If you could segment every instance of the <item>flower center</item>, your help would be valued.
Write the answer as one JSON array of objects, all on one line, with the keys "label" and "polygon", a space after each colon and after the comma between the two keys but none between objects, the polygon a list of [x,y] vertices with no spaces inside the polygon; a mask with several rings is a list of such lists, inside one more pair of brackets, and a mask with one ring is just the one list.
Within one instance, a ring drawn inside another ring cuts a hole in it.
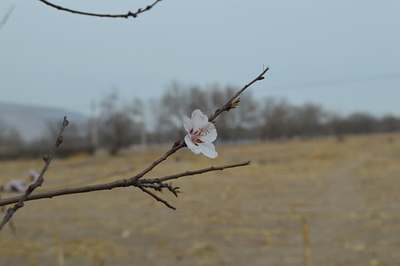
[{"label": "flower center", "polygon": [[201,128],[196,130],[191,129],[190,132],[191,141],[196,145],[200,144],[205,142],[200,139],[203,135],[204,137],[207,133],[207,129],[205,128]]}]

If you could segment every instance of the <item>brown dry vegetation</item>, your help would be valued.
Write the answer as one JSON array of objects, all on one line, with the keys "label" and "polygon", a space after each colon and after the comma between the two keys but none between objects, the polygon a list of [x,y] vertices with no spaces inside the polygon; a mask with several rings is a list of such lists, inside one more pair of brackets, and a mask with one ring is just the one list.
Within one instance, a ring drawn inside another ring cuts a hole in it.
[{"label": "brown dry vegetation", "polygon": [[[294,141],[218,147],[220,156],[214,161],[182,151],[153,173],[154,176],[207,166],[250,159],[254,163],[249,167],[182,179],[176,183],[182,187],[183,192],[178,200],[165,195],[179,210],[172,211],[135,189],[123,189],[31,202],[18,212],[15,218],[18,231],[15,237],[7,227],[0,235],[0,265],[307,265],[326,265],[361,266],[400,265],[400,146],[400,135],[381,135],[377,136],[348,137],[343,143],[330,138],[308,141]],[[89,157],[84,156],[55,161],[47,175],[43,190],[107,181],[122,177],[114,174],[125,169],[139,170],[159,154],[162,149],[153,149],[133,154],[125,154],[115,158],[105,156]],[[43,162],[37,161],[0,162],[0,181],[23,176],[32,168],[39,168]]]}]

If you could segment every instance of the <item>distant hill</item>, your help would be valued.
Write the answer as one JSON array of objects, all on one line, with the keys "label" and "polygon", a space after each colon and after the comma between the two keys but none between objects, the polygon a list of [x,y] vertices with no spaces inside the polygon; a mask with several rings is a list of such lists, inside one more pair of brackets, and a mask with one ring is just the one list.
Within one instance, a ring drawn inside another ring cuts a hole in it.
[{"label": "distant hill", "polygon": [[87,122],[87,117],[79,112],[74,112],[58,108],[20,104],[0,102],[0,121],[8,127],[16,129],[24,140],[31,141],[40,138],[47,132],[49,123],[54,122],[61,121],[65,114],[67,115],[69,120],[76,125],[81,125]]}]

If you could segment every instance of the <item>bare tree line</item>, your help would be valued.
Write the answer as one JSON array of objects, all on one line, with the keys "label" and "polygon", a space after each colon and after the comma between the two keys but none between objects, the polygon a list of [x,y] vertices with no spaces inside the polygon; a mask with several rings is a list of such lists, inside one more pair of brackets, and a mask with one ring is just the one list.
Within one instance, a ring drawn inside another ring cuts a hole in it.
[{"label": "bare tree line", "polygon": [[[238,142],[260,140],[278,140],[296,138],[310,138],[333,135],[340,139],[345,135],[354,134],[387,133],[400,131],[400,117],[393,115],[387,115],[379,117],[366,112],[356,112],[345,115],[338,115],[335,111],[331,111],[318,104],[308,103],[297,105],[291,103],[284,99],[268,97],[264,99],[258,99],[250,92],[242,96],[239,109],[233,113],[220,115],[218,129],[220,142]],[[175,137],[182,125],[182,116],[189,114],[193,109],[213,110],[219,107],[228,96],[232,94],[237,89],[231,86],[221,87],[215,85],[201,88],[197,86],[184,86],[174,82],[159,98],[146,103],[139,99],[134,99],[131,104],[123,105],[117,99],[115,94],[105,97],[105,102],[113,100],[113,107],[102,105],[102,109],[97,119],[100,123],[97,123],[100,142],[93,146],[108,149],[111,154],[117,154],[120,149],[135,144],[141,144],[164,143]],[[146,119],[152,121],[155,126],[146,129],[143,123]],[[115,142],[117,144],[110,148],[106,147]],[[114,108],[118,105],[120,109]],[[109,123],[101,122],[105,120]]]},{"label": "bare tree line", "polygon": [[[219,119],[219,142],[239,142],[257,140],[276,140],[296,138],[309,138],[332,135],[341,138],[345,135],[352,134],[364,134],[400,131],[400,118],[393,115],[387,115],[380,117],[364,112],[357,112],[346,115],[339,115],[333,111],[328,110],[319,104],[307,103],[300,105],[292,104],[284,99],[270,98],[258,100],[252,93],[248,93],[241,98],[240,109],[233,113],[221,115]],[[214,86],[202,88],[194,86],[187,87],[174,83],[160,98],[146,103],[139,99],[134,99],[131,104],[123,105],[117,101],[115,94],[106,97],[105,102],[113,100],[113,108],[103,104],[100,114],[97,118],[98,135],[100,140],[94,147],[106,148],[113,154],[117,154],[119,150],[134,144],[141,144],[164,143],[175,137],[182,125],[182,117],[195,109],[212,110],[221,105],[226,97],[234,92],[235,88],[229,86],[225,87]],[[154,127],[145,129],[144,123],[145,119],[153,121]]]},{"label": "bare tree line", "polygon": [[[80,152],[92,153],[99,149],[106,149],[111,155],[116,155],[122,150],[133,145],[140,145],[164,143],[168,142],[171,138],[175,138],[182,127],[182,117],[189,114],[193,109],[213,110],[221,106],[226,98],[234,93],[235,88],[229,86],[225,87],[213,86],[203,88],[195,86],[187,87],[174,82],[158,99],[145,102],[137,97],[124,104],[118,94],[114,92],[108,95],[100,102],[97,114],[89,118],[87,125],[83,128],[72,123],[65,135],[66,144],[59,156],[66,156]],[[286,100],[274,98],[257,99],[252,93],[243,94],[238,110],[233,113],[220,115],[218,129],[220,142],[238,142],[260,140],[278,140],[296,138],[310,138],[333,135],[340,139],[349,134],[387,133],[400,131],[400,118],[393,115],[378,117],[362,111],[341,116],[332,111],[327,110],[321,105],[310,103],[299,105],[292,104]],[[48,141],[56,136],[58,129],[57,124],[49,123],[47,134],[41,139],[28,144],[24,142],[15,129],[9,128],[0,122],[0,158],[27,157],[38,157],[52,144]],[[147,122],[152,122],[153,126],[149,127]]]}]

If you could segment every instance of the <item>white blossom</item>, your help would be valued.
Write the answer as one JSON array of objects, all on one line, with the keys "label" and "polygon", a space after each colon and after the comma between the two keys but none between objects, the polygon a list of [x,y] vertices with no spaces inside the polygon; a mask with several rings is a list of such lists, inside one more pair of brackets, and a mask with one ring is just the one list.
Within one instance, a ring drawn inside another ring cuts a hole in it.
[{"label": "white blossom", "polygon": [[218,154],[213,143],[217,137],[217,131],[213,123],[209,122],[208,117],[204,114],[198,108],[192,112],[191,118],[184,116],[183,119],[183,123],[184,127],[188,134],[186,135],[184,139],[187,146],[193,153],[198,154],[202,153],[204,155],[210,158],[216,158]]},{"label": "white blossom", "polygon": [[26,184],[24,180],[15,179],[8,182],[2,187],[3,191],[10,193],[23,193],[27,190],[28,186]]}]

